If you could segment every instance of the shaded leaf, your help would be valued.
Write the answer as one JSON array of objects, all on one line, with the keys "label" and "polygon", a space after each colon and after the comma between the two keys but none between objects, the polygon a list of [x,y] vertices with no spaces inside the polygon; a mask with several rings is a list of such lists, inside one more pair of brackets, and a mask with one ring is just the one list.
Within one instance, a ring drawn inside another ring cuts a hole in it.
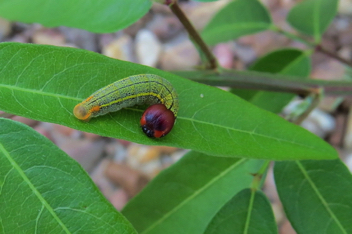
[{"label": "shaded leaf", "polygon": [[299,3],[292,8],[288,15],[287,21],[295,28],[300,31],[304,33],[309,35],[314,36],[315,42],[319,43],[323,34],[335,16],[337,11],[338,0],[306,0]]},{"label": "shaded leaf", "polygon": [[235,39],[242,36],[252,34],[258,32],[269,29],[272,23],[270,16],[267,10],[259,1],[255,0],[237,0],[231,2],[222,9],[215,15],[204,29],[201,34],[206,43],[213,45],[218,43]]},{"label": "shaded leaf", "polygon": [[0,208],[0,229],[2,234],[23,233],[136,233],[130,224],[103,196],[80,165],[55,146],[52,142],[24,124],[18,123],[14,121],[0,118]]},{"label": "shaded leaf", "polygon": [[[259,59],[249,70],[255,71],[272,73],[276,73],[284,75],[291,75],[299,77],[307,77],[310,73],[311,66],[310,59],[306,53],[300,50],[296,49],[281,49],[270,53]],[[284,106],[285,106],[292,100],[295,95],[290,93],[270,92],[266,91],[244,90],[233,89],[232,92],[248,101],[257,106],[274,113],[280,113]]]},{"label": "shaded leaf", "polygon": [[[260,109],[225,91],[186,80],[169,73],[152,68],[140,65],[113,59],[94,53],[78,49],[14,43],[1,43],[0,51],[0,109],[9,113],[20,115],[37,120],[56,123],[84,131],[95,133],[100,135],[124,139],[144,144],[156,145],[160,144],[195,150],[218,156],[283,159],[327,159],[336,157],[336,151],[322,140],[305,130],[288,122],[273,114]],[[156,74],[166,78],[171,82],[179,95],[180,109],[176,124],[170,134],[161,139],[152,139],[145,136],[140,128],[139,123],[143,110],[136,107],[123,110],[93,119],[88,122],[80,121],[73,116],[72,111],[75,105],[97,90],[119,79],[132,75],[148,73]]]},{"label": "shaded leaf", "polygon": [[273,233],[273,234],[278,233],[277,227],[271,205],[266,196],[260,191],[251,191],[251,189],[245,189],[240,192],[224,205],[212,220],[206,229],[205,234],[238,234],[260,234],[264,233],[268,234]]},{"label": "shaded leaf", "polygon": [[352,176],[344,164],[339,159],[326,161],[314,161],[276,162],[274,169],[275,180],[278,192],[286,213],[292,225],[298,234],[305,233],[318,233],[335,234],[344,233],[342,234],[352,233],[352,225],[351,221],[352,213]]},{"label": "shaded leaf", "polygon": [[2,0],[0,3],[0,16],[7,19],[15,21],[20,21],[26,23],[39,23],[47,27],[67,26],[84,29],[92,32],[103,33],[113,32],[126,27],[137,21],[140,18],[149,11],[151,4],[151,0],[135,0],[131,1],[119,0],[111,0],[93,1],[77,0],[73,1],[69,0],[50,1],[46,0],[33,0],[29,1],[25,0]]},{"label": "shaded leaf", "polygon": [[135,227],[139,233],[165,233],[166,229],[168,234],[189,233],[196,234],[204,233],[205,228],[216,213],[225,203],[239,191],[249,186],[253,178],[252,173],[257,172],[263,162],[258,160],[254,160],[214,157],[192,151],[187,154],[179,161],[169,168],[160,173],[143,191],[130,201],[122,211],[125,216]]}]

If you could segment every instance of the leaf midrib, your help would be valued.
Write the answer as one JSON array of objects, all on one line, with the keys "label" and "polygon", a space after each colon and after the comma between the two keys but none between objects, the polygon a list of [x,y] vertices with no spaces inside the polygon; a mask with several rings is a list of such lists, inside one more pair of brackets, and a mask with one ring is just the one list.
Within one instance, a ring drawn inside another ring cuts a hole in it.
[{"label": "leaf midrib", "polygon": [[180,209],[182,208],[182,206],[186,204],[194,198],[198,196],[200,193],[204,191],[220,179],[222,178],[231,171],[238,166],[239,166],[247,161],[249,159],[240,159],[235,163],[227,169],[223,171],[217,176],[214,177],[207,183],[186,199],[181,202],[178,206],[176,206],[163,216],[160,218],[146,229],[139,234],[143,234],[148,232],[155,228],[158,225]]},{"label": "leaf midrib", "polygon": [[304,167],[299,161],[295,161],[297,165],[301,171],[303,175],[306,179],[311,187],[314,191],[318,198],[321,202],[331,217],[332,218],[343,233],[348,234],[346,230],[345,230],[343,226],[330,208],[327,202],[324,198],[322,194],[320,193],[318,188],[317,188]]},{"label": "leaf midrib", "polygon": [[61,220],[56,214],[52,208],[42,195],[40,193],[31,182],[30,180],[25,174],[18,164],[13,159],[9,153],[1,143],[0,144],[0,152],[2,152],[13,167],[27,184],[32,191],[42,204],[49,212],[53,217],[66,233],[71,233],[65,225]]},{"label": "leaf midrib", "polygon": [[[223,128],[223,129],[235,131],[247,134],[254,136],[256,136],[287,143],[310,149],[316,150],[322,152],[327,152],[319,147],[316,147],[296,142],[283,139],[277,138],[270,136],[257,133],[253,131],[249,131],[237,129],[217,124],[213,123],[206,122],[204,121],[186,117],[178,116],[178,119],[189,120],[187,121],[208,125],[215,127]],[[0,84],[0,87],[4,87],[13,90],[21,91],[31,93],[40,94],[38,95],[48,96],[60,99],[61,98],[69,100],[73,100],[79,102],[83,101],[85,99],[67,96],[59,94],[54,94],[46,92],[36,90],[32,89],[23,88],[15,86]],[[129,110],[141,112],[141,110],[133,108],[124,108]]]},{"label": "leaf midrib", "polygon": [[252,188],[250,191],[250,198],[249,203],[247,209],[247,214],[246,218],[245,225],[244,229],[243,234],[248,234],[249,230],[252,217],[252,212],[254,203],[255,195],[256,197],[256,193]]},{"label": "leaf midrib", "polygon": [[319,9],[321,2],[321,0],[317,0],[314,4],[313,9],[313,15],[314,31],[314,35],[315,43],[319,43],[320,41],[320,24],[319,22],[320,16],[319,12],[320,13]]}]

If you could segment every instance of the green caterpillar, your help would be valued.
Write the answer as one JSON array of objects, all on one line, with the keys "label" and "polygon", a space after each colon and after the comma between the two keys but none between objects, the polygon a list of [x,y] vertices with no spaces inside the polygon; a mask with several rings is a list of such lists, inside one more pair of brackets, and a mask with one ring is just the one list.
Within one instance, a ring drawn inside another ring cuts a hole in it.
[{"label": "green caterpillar", "polygon": [[[138,74],[140,75],[135,75],[122,79],[102,88],[95,92],[82,102],[76,105],[73,111],[76,118],[87,121],[91,118],[117,111],[123,108],[139,105],[147,104],[151,105],[158,104],[162,104],[173,113],[174,119],[176,119],[179,106],[177,93],[171,84],[165,79],[159,76],[152,74]],[[143,116],[147,113],[145,112]]]}]

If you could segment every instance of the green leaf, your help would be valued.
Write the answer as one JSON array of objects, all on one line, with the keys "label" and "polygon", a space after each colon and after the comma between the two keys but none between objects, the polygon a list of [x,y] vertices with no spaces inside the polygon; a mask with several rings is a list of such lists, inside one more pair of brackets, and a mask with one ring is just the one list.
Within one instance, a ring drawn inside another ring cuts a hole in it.
[{"label": "green leaf", "polygon": [[231,199],[229,202],[225,204],[212,220],[206,229],[205,234],[244,234],[242,233],[251,234],[274,234],[278,233],[277,227],[271,205],[266,196],[260,191],[251,191],[251,189],[244,189]]},{"label": "green leaf", "polygon": [[263,161],[242,159],[214,157],[192,151],[175,164],[162,172],[140,193],[128,203],[122,212],[137,230],[140,234],[151,233],[165,233],[166,229],[168,234],[189,233],[196,234],[204,233],[205,228],[216,213],[225,203],[239,191],[249,186],[253,178],[251,174],[257,172]]},{"label": "green leaf", "polygon": [[15,21],[19,21],[27,23],[39,23],[47,27],[65,26],[79,28],[93,32],[102,33],[115,32],[128,26],[135,22],[150,10],[151,4],[151,0],[135,0],[131,1],[119,0],[90,1],[82,0],[61,0],[57,1],[39,0],[0,0],[0,16],[7,19]]},{"label": "green leaf", "polygon": [[300,77],[306,76],[310,74],[311,66],[310,62],[309,53],[293,48],[285,48],[287,49],[282,49],[274,51],[264,56],[258,60],[256,62],[249,70],[255,71],[272,73],[276,74],[289,75]]},{"label": "green leaf", "polygon": [[344,164],[338,159],[334,160],[318,161],[275,162],[274,170],[275,180],[278,192],[286,213],[292,225],[298,234],[303,233],[347,234],[352,232],[352,225],[351,221],[352,213],[352,176]]},{"label": "green leaf", "polygon": [[[299,77],[307,77],[310,73],[311,66],[309,57],[307,53],[300,50],[294,49],[281,49],[270,53],[259,59],[249,70],[255,71],[286,75],[291,75]],[[285,106],[292,100],[295,94],[274,92],[263,91],[245,90],[234,89],[232,92],[248,101],[257,106],[274,113],[280,113],[284,106]]]},{"label": "green leaf", "polygon": [[213,18],[204,29],[201,34],[206,43],[213,45],[222,42],[232,40],[239,37],[246,35],[252,34],[269,29],[272,24],[270,16],[267,10],[259,1],[255,0],[238,0],[236,1],[232,1],[216,14]]},{"label": "green leaf", "polygon": [[[1,43],[0,49],[0,109],[8,113],[20,115],[37,120],[65,125],[77,129],[105,136],[123,139],[149,145],[166,145],[195,150],[218,156],[276,159],[327,159],[336,158],[337,154],[333,148],[322,140],[305,130],[286,121],[280,117],[260,109],[225,91],[183,79],[175,75],[149,67],[113,59],[91,52],[77,49],[38,45],[11,43]],[[161,139],[154,139],[146,137],[141,130],[139,123],[143,110],[136,108],[129,108],[84,122],[75,118],[72,113],[74,106],[86,98],[95,91],[119,79],[133,75],[147,73],[155,74],[166,78],[171,82],[179,95],[180,109],[176,123],[170,134]]]},{"label": "green leaf", "polygon": [[292,8],[288,15],[287,21],[295,28],[301,32],[309,35],[314,36],[315,42],[319,43],[323,34],[335,16],[337,11],[338,0],[306,0],[299,3]]},{"label": "green leaf", "polygon": [[0,229],[2,234],[19,233],[136,233],[131,225],[103,196],[80,165],[55,146],[52,142],[27,126],[11,120],[0,118],[0,208]]}]

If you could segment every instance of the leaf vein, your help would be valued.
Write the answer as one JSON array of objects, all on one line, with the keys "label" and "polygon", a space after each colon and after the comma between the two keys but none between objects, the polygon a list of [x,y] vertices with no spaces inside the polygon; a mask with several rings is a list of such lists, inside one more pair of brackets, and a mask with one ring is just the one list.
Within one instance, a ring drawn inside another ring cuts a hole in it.
[{"label": "leaf vein", "polygon": [[204,191],[221,178],[238,166],[246,162],[248,160],[246,159],[241,159],[232,165],[227,169],[221,172],[218,176],[214,176],[211,180],[202,187],[195,192],[184,200],[177,206],[176,206],[158,220],[148,227],[148,228],[141,232],[141,234],[146,233],[152,230],[153,229],[163,221],[179,210],[182,206],[186,204]]},{"label": "leaf vein", "polygon": [[329,206],[328,202],[324,199],[323,195],[319,192],[319,190],[314,183],[308,174],[306,170],[302,164],[298,161],[295,161],[301,171],[301,172],[306,179],[309,184],[314,191],[318,198],[322,203],[326,210],[329,214],[330,215],[332,220],[334,220],[337,225],[343,233],[348,234],[347,232],[334,213]]},{"label": "leaf vein", "polygon": [[29,186],[33,193],[38,199],[46,208],[53,217],[66,233],[70,233],[70,232],[65,225],[53,210],[49,203],[44,199],[40,193],[35,187],[30,180],[25,174],[21,168],[11,156],[1,143],[0,144],[0,152],[2,152],[12,166],[18,173],[22,178],[25,183]]}]

